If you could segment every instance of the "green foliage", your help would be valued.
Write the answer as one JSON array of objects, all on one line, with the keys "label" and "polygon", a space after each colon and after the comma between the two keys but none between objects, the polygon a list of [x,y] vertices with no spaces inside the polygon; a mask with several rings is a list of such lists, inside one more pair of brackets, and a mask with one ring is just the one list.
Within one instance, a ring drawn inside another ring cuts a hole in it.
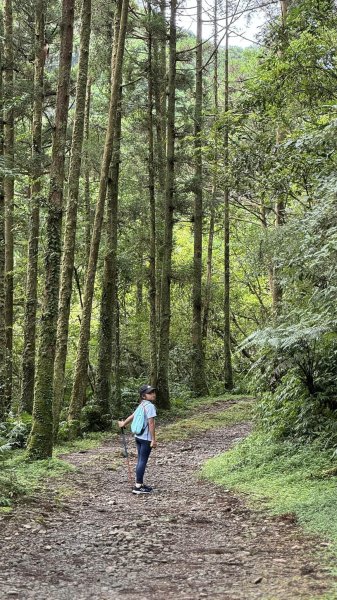
[{"label": "green foliage", "polygon": [[75,469],[70,465],[56,458],[32,462],[27,462],[23,451],[18,450],[3,458],[0,479],[0,506],[11,506],[14,501],[21,496],[32,494],[35,490],[40,489],[47,477],[60,477],[65,473]]},{"label": "green foliage", "polygon": [[30,433],[32,418],[28,413],[22,413],[19,418],[11,416],[4,422],[0,423],[0,453],[2,448],[10,450],[11,449],[21,448],[25,447]]},{"label": "green foliage", "polygon": [[247,345],[259,348],[260,355],[254,366],[254,389],[263,395],[259,407],[262,426],[273,431],[278,436],[294,436],[299,438],[323,436],[325,443],[333,447],[337,444],[336,412],[337,404],[335,383],[337,375],[336,355],[337,351],[335,290],[337,282],[334,266],[337,258],[337,229],[334,195],[327,186],[320,188],[320,198],[302,218],[292,220],[282,228],[282,240],[277,243],[277,261],[282,275],[281,280],[284,291],[282,311],[277,318],[274,325],[256,332],[249,338]]}]

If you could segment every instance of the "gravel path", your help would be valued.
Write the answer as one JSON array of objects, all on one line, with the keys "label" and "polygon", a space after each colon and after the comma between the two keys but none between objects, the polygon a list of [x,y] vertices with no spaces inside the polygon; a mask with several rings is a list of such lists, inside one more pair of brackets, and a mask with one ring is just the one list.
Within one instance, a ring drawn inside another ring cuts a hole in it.
[{"label": "gravel path", "polygon": [[[61,483],[50,483],[47,495],[20,506],[11,517],[1,519],[0,566],[0,598],[17,598],[45,600],[66,600],[171,599],[194,600],[203,598],[227,600],[283,600],[320,598],[332,585],[333,579],[319,564],[317,550],[324,549],[324,542],[304,536],[290,517],[271,518],[247,508],[244,500],[223,489],[197,479],[198,468],[208,458],[224,451],[249,432],[248,424],[210,431],[192,440],[162,444],[151,455],[148,467],[148,483],[155,485],[155,492],[147,496],[131,495],[125,464],[113,471],[110,466],[120,453],[118,439],[94,451],[69,455],[66,459],[77,466],[77,470],[63,478]],[[133,441],[129,438],[131,461],[135,460]]]}]

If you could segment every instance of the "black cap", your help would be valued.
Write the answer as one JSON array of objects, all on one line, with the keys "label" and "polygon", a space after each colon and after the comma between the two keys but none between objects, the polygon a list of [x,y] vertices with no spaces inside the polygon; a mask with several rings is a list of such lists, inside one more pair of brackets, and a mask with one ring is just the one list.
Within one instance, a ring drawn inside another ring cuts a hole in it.
[{"label": "black cap", "polygon": [[139,390],[139,393],[142,397],[142,395],[147,394],[153,391],[156,391],[156,388],[147,384],[145,384],[141,386]]}]

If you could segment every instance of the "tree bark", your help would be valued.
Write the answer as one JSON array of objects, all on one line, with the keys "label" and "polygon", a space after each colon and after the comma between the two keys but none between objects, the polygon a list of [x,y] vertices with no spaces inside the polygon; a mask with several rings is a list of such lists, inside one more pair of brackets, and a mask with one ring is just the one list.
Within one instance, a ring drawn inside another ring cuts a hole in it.
[{"label": "tree bark", "polygon": [[107,202],[107,226],[106,253],[104,263],[100,316],[99,343],[96,388],[95,398],[103,416],[102,425],[107,425],[106,416],[117,411],[120,405],[120,400],[116,395],[116,386],[112,394],[112,375],[117,376],[113,369],[113,347],[116,343],[115,331],[116,333],[115,321],[117,314],[118,285],[117,280],[118,276],[117,265],[118,221],[118,201],[121,133],[121,93],[116,122],[116,131],[113,156],[108,183]]},{"label": "tree bark", "polygon": [[[273,315],[276,316],[281,312],[283,292],[282,287],[280,283],[278,270],[273,263],[271,266],[271,272],[270,283],[272,298],[272,307]],[[275,207],[275,226],[277,227],[282,226],[285,222],[285,204],[283,195],[279,195],[276,200]],[[287,44],[286,27],[289,3],[289,0],[280,0],[280,5],[282,25],[284,32],[284,37],[283,46],[279,52],[280,58],[282,56]],[[276,132],[276,145],[280,144],[284,135],[280,126],[278,126]]]},{"label": "tree bark", "polygon": [[219,158],[218,147],[218,134],[217,121],[219,112],[218,91],[218,30],[217,7],[217,0],[215,0],[214,5],[214,56],[213,63],[214,67],[213,82],[214,112],[215,131],[214,150],[214,166],[212,188],[212,193],[210,211],[210,217],[207,256],[207,270],[205,290],[204,306],[202,330],[202,336],[205,342],[207,339],[212,288],[212,270],[213,248],[215,217],[215,208],[217,200],[218,184],[218,162]]},{"label": "tree bark", "polygon": [[233,387],[233,378],[231,354],[231,338],[230,315],[230,213],[229,199],[230,193],[228,180],[229,174],[229,126],[228,122],[229,100],[229,32],[228,28],[229,24],[228,13],[228,0],[226,0],[226,9],[225,64],[225,99],[224,106],[226,118],[224,145],[224,156],[225,174],[226,178],[224,194],[224,385],[226,390],[231,390]]},{"label": "tree bark", "polygon": [[13,340],[13,302],[14,290],[13,286],[14,252],[13,222],[14,216],[14,176],[13,172],[14,164],[14,110],[13,106],[14,94],[14,68],[13,45],[13,19],[12,0],[4,0],[4,161],[7,172],[4,177],[5,221],[5,310],[6,336],[6,410],[10,409],[12,400]]},{"label": "tree bark", "polygon": [[151,20],[152,16],[152,9],[151,2],[147,2],[148,18],[148,104],[147,108],[148,114],[148,170],[149,192],[149,203],[150,217],[149,221],[150,235],[149,260],[149,294],[150,316],[149,322],[150,336],[150,381],[152,386],[156,387],[157,383],[157,318],[156,287],[156,208],[155,185],[154,146],[154,131],[153,114],[154,102],[153,79],[153,43],[152,24]]},{"label": "tree bark", "polygon": [[121,0],[122,4],[120,27],[115,64],[112,64],[111,75],[112,79],[108,123],[101,167],[99,191],[95,215],[87,274],[86,278],[83,311],[75,372],[68,417],[70,438],[80,434],[80,426],[82,403],[84,374],[87,367],[89,338],[90,334],[91,314],[95,279],[104,210],[105,201],[109,171],[116,132],[116,117],[119,93],[122,77],[122,70],[128,11],[128,0]]},{"label": "tree bark", "polygon": [[89,76],[87,83],[86,107],[85,112],[84,141],[85,139],[84,165],[84,198],[85,232],[85,241],[86,269],[88,264],[90,252],[91,230],[91,214],[90,191],[90,176],[89,153],[90,127],[90,115],[91,93],[91,79]]},{"label": "tree bark", "polygon": [[165,205],[165,185],[166,153],[166,111],[167,107],[166,94],[167,81],[166,70],[166,45],[167,31],[165,9],[166,11],[165,1],[160,1],[160,14],[161,16],[159,34],[153,36],[153,64],[152,83],[155,112],[155,122],[156,136],[155,147],[156,167],[158,175],[158,185],[159,189],[156,222],[156,305],[158,332],[160,327],[160,308],[161,288],[162,266],[163,261],[164,241]]},{"label": "tree bark", "polygon": [[30,202],[31,202],[27,273],[25,310],[24,319],[24,339],[22,363],[22,383],[20,405],[20,411],[32,413],[34,396],[35,372],[37,294],[40,210],[41,177],[42,173],[42,118],[45,56],[44,52],[45,34],[45,13],[46,5],[45,0],[37,0],[35,6],[35,49],[33,117],[32,130],[32,183],[30,193]]},{"label": "tree bark", "polygon": [[55,361],[54,370],[53,422],[54,432],[54,439],[57,439],[61,409],[63,404],[65,372],[69,329],[69,320],[71,301],[76,236],[80,174],[84,131],[86,100],[86,92],[88,73],[90,35],[91,31],[91,0],[83,0],[81,16],[80,51],[76,92],[76,105],[72,137],[68,192],[61,273]]},{"label": "tree bark", "polygon": [[197,0],[197,36],[195,81],[196,85],[195,92],[194,137],[195,160],[194,193],[194,245],[192,302],[193,306],[192,329],[192,388],[195,395],[200,396],[206,395],[208,391],[205,377],[203,344],[202,333],[202,235],[203,213],[203,196],[202,187],[203,183],[202,170],[202,96],[203,92],[202,69],[202,0]]},{"label": "tree bark", "polygon": [[[3,184],[3,177],[0,173],[0,422],[4,419],[6,411],[6,334],[5,311],[5,208]],[[0,74],[0,156],[3,160],[4,150],[4,133],[3,120],[4,122],[3,105],[2,74]],[[3,54],[3,49],[2,42],[0,39],[0,64],[2,64]]]},{"label": "tree bark", "polygon": [[165,199],[165,232],[162,270],[160,324],[158,379],[157,387],[158,391],[158,407],[169,409],[170,405],[169,384],[168,380],[169,370],[169,353],[171,309],[170,296],[173,231],[174,194],[175,138],[175,92],[176,70],[176,17],[177,7],[176,0],[171,0],[170,30],[169,43],[169,71],[168,94],[167,121],[167,141],[166,164]]},{"label": "tree bark", "polygon": [[63,0],[61,30],[61,43],[56,104],[55,125],[53,137],[47,222],[46,232],[47,236],[45,262],[45,284],[41,323],[38,354],[32,428],[28,446],[28,456],[31,460],[48,458],[52,455],[53,441],[53,415],[52,411],[53,389],[53,379],[58,309],[60,262],[61,252],[61,236],[63,197],[64,171],[64,160],[69,99],[69,89],[71,66],[74,16],[74,0]]}]

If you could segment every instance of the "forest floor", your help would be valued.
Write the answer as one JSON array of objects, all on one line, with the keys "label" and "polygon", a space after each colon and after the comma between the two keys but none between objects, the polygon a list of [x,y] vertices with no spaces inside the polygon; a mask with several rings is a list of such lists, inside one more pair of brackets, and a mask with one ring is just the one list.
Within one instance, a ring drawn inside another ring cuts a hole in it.
[{"label": "forest floor", "polygon": [[[154,484],[154,493],[135,497],[130,491],[125,461],[121,457],[120,440],[116,437],[98,449],[70,454],[65,457],[77,469],[62,476],[62,480],[48,480],[43,491],[21,503],[7,516],[1,517],[0,567],[0,597],[46,600],[164,599],[281,600],[336,598],[328,592],[335,580],[321,560],[326,543],[316,537],[305,535],[289,515],[274,517],[248,507],[243,497],[198,478],[198,471],[205,460],[225,451],[249,433],[251,425],[243,423],[208,431],[184,441],[161,442],[149,459],[147,484]],[[132,465],[136,457],[133,440],[129,436],[128,441]]]}]

